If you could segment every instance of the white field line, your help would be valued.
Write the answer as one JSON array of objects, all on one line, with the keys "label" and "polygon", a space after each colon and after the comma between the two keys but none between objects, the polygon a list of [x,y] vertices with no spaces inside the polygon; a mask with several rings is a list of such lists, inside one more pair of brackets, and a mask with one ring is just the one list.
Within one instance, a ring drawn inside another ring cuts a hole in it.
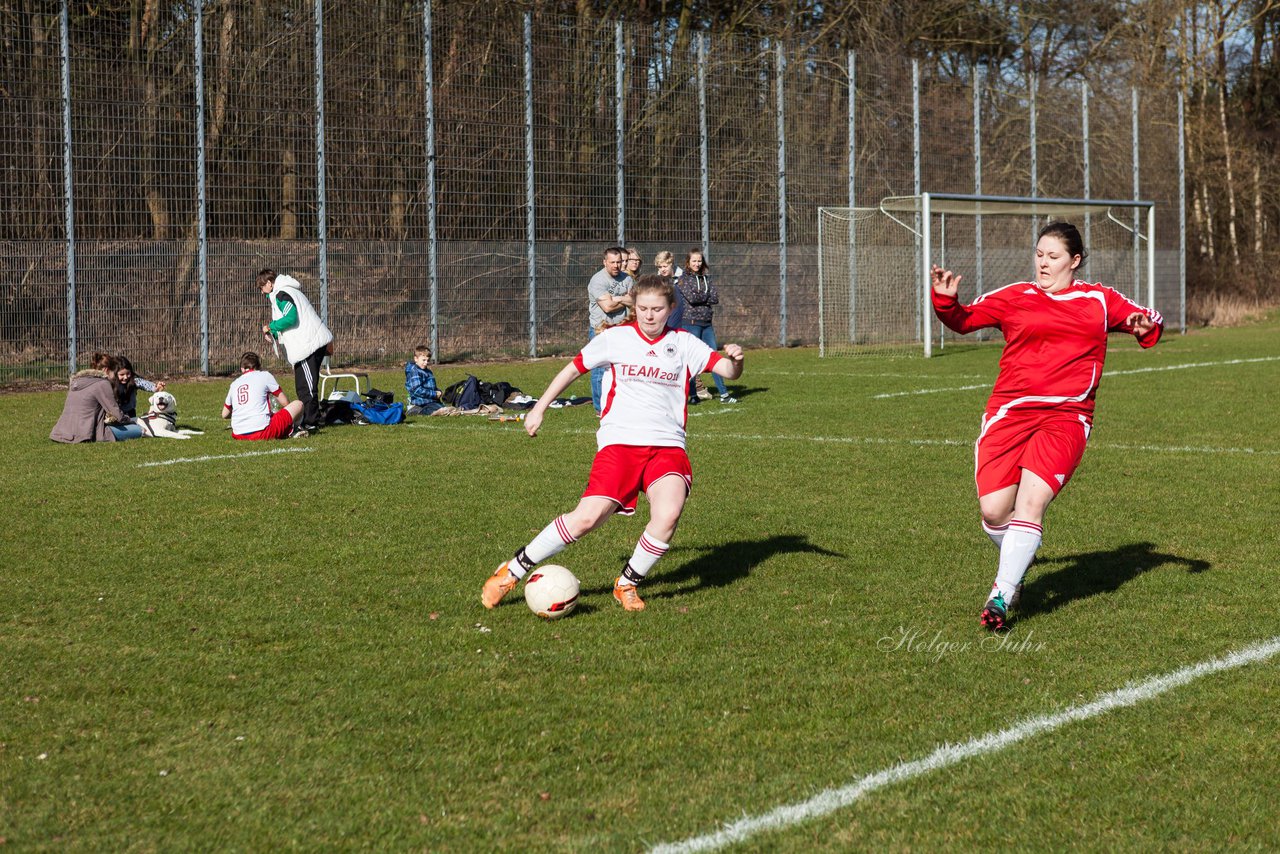
[{"label": "white field line", "polygon": [[316,448],[306,447],[291,447],[260,451],[253,451],[236,454],[214,455],[186,458],[178,458],[166,460],[140,463],[135,467],[153,467],[231,459],[237,459],[289,453],[302,453],[313,452]]},{"label": "white field line", "polygon": [[944,744],[923,758],[894,765],[836,789],[827,789],[804,801],[778,807],[761,815],[743,818],[726,825],[719,831],[677,842],[660,844],[649,850],[663,854],[710,851],[744,840],[759,833],[781,829],[830,814],[859,800],[873,792],[959,763],[970,758],[1000,751],[1022,741],[1060,728],[1067,724],[1092,718],[1116,709],[1134,706],[1209,675],[1269,659],[1280,652],[1280,635],[1219,658],[1213,659],[1140,681],[1101,695],[1090,703],[1070,707],[1059,713],[1027,719],[1003,730],[988,733],[957,745]]},{"label": "white field line", "polygon": [[[860,445],[958,446],[972,447],[974,440],[892,438],[872,437],[741,434],[714,433],[697,435],[695,441],[706,439],[728,439],[737,441],[796,442],[809,442]],[[1089,442],[1089,447],[1110,450],[1204,454],[1239,454],[1269,456],[1280,456],[1280,450],[1240,447],[1186,446],[1143,445],[1120,443]]]},{"label": "white field line", "polygon": [[[690,442],[695,445],[705,440],[725,439],[735,441],[768,442],[807,442],[852,445],[905,446],[926,447],[935,446],[972,448],[973,439],[926,439],[844,436],[826,436],[773,434],[699,433],[691,437]],[[1112,451],[1212,455],[1233,455],[1280,456],[1280,450],[1244,447],[1186,446],[1098,442],[1090,441],[1088,448]],[[546,434],[593,435],[597,432],[594,428],[562,428],[552,425]],[[743,411],[741,407],[725,408],[704,413],[709,416]],[[511,434],[526,439],[522,426],[517,430],[507,430]],[[426,426],[417,421],[404,426]],[[477,424],[472,428],[478,431],[487,428]]]},{"label": "white field line", "polygon": [[[1230,360],[1211,362],[1192,363],[1114,371],[1105,371],[1103,377],[1109,377],[1178,370],[1280,361],[1280,356]],[[965,391],[990,388],[993,382],[974,385],[921,389],[900,392],[873,394],[872,399],[883,399],[939,393]]]},{"label": "white field line", "polygon": [[978,379],[985,378],[986,374],[944,374],[940,375],[903,372],[883,372],[875,371],[857,372],[835,371],[797,371],[752,367],[751,372],[752,377],[760,375],[781,376],[845,377],[868,378],[946,379]]}]

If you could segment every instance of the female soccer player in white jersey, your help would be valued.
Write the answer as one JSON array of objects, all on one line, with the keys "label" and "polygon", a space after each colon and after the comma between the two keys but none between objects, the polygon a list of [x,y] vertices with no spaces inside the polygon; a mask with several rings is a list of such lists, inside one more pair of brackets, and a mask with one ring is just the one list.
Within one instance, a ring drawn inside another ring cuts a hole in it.
[{"label": "female soccer player in white jersey", "polygon": [[997,575],[979,619],[982,625],[993,631],[1007,628],[1009,608],[1017,601],[1023,578],[1041,542],[1045,509],[1065,485],[1080,462],[1092,424],[1095,396],[1105,360],[1108,332],[1131,332],[1143,348],[1155,346],[1162,334],[1163,318],[1156,310],[1136,304],[1108,286],[1087,283],[1073,277],[1086,255],[1078,229],[1069,223],[1056,222],[1041,229],[1035,251],[1035,281],[1011,284],[985,294],[968,306],[956,299],[960,277],[935,265],[931,271],[934,312],[950,329],[962,334],[989,327],[1000,328],[1006,341],[998,374],[975,445],[975,476],[984,531],[1001,551]]},{"label": "female soccer player in white jersey", "polygon": [[530,437],[536,436],[549,404],[580,376],[598,366],[609,367],[603,382],[598,448],[584,492],[575,509],[556,518],[512,558],[502,563],[482,587],[482,604],[491,609],[538,563],[545,561],[602,524],[615,513],[632,515],[641,490],[650,503],[650,519],[631,557],[616,580],[612,596],[629,612],[645,609],[635,587],[668,549],[692,484],[692,469],[685,449],[686,391],[690,377],[709,370],[731,381],[741,375],[744,357],[742,347],[728,343],[722,356],[691,334],[665,325],[676,302],[671,279],[647,274],[634,287],[636,320],[598,333],[549,385],[523,423]]}]

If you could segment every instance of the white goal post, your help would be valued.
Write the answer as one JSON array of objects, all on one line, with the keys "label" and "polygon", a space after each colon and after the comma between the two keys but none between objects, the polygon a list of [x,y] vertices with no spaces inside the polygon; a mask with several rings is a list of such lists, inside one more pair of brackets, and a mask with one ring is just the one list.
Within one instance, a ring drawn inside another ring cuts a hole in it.
[{"label": "white goal post", "polygon": [[1101,281],[1148,305],[1155,305],[1155,202],[1147,200],[1075,199],[933,193],[915,195],[884,197],[876,207],[820,207],[818,221],[819,259],[819,343],[821,356],[922,348],[925,357],[932,355],[934,345],[943,346],[951,333],[933,320],[929,271],[935,262],[963,275],[961,299],[967,302],[998,286],[1031,279],[1036,231],[1050,221],[1071,221],[1083,234],[1087,256],[1076,276],[1091,281]]}]

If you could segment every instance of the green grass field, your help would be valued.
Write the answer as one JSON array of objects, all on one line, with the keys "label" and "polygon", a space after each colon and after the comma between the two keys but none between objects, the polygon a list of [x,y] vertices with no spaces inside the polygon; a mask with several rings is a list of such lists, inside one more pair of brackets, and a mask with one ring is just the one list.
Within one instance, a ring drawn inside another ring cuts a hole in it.
[{"label": "green grass field", "polygon": [[[269,447],[287,453],[248,457],[217,417],[227,379],[173,384],[183,423],[209,431],[193,439],[63,447],[46,439],[64,401],[62,392],[8,395],[7,473],[0,494],[9,512],[0,589],[0,840],[17,849],[143,851],[312,849],[636,851],[701,836],[1025,721],[1059,713],[1135,682],[1209,660],[1280,635],[1276,494],[1280,476],[1280,323],[1170,336],[1152,352],[1114,335],[1089,450],[1073,482],[1053,506],[1014,631],[995,643],[976,624],[997,560],[978,524],[970,448],[999,354],[997,347],[951,347],[940,357],[821,359],[810,349],[749,352],[735,407],[709,402],[690,411],[694,492],[672,549],[649,576],[645,613],[623,613],[607,591],[645,523],[619,517],[557,557],[583,580],[583,603],[566,621],[539,621],[516,595],[490,613],[477,600],[484,576],[579,496],[594,448],[591,407],[552,411],[536,440],[515,424],[464,418],[417,419],[398,427],[345,427]],[[1266,658],[868,792],[847,806],[804,821],[781,821],[734,844],[739,851],[1007,849],[1276,850],[1280,845],[1275,799],[1280,657]],[[442,385],[472,373],[538,393],[564,361],[439,368]],[[373,375],[375,386],[404,391],[399,371]]]}]

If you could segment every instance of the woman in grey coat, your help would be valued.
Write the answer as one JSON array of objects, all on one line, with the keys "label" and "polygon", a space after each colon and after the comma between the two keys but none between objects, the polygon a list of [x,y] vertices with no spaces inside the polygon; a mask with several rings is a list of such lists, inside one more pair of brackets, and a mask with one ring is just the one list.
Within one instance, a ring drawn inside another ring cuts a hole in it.
[{"label": "woman in grey coat", "polygon": [[119,407],[111,378],[118,368],[115,360],[107,354],[94,353],[91,369],[76,372],[71,378],[63,412],[50,434],[50,440],[64,443],[107,442],[142,437],[141,427],[125,416]]}]

